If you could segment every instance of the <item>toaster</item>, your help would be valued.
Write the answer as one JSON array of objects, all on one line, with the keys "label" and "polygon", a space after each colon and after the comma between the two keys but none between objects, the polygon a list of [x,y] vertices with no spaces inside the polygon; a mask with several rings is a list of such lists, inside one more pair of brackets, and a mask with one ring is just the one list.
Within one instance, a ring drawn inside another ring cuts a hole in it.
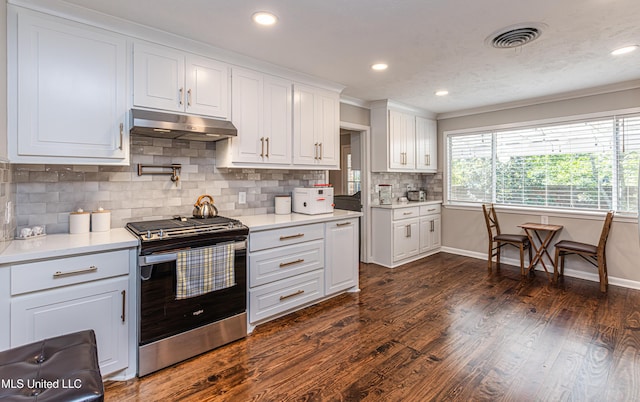
[{"label": "toaster", "polygon": [[410,201],[426,201],[426,191],[422,190],[410,190],[408,191],[407,192],[407,199]]},{"label": "toaster", "polygon": [[334,207],[334,191],[333,187],[299,187],[294,189],[293,193],[292,212],[312,215],[328,213],[333,213]]}]

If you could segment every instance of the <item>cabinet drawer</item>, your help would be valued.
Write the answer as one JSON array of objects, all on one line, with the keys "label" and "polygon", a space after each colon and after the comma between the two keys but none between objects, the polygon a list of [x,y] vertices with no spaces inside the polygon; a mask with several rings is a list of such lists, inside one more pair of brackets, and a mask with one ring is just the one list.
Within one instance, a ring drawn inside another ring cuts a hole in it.
[{"label": "cabinet drawer", "polygon": [[440,214],[441,212],[441,206],[440,204],[436,204],[434,205],[426,205],[420,206],[420,216],[435,214]]},{"label": "cabinet drawer", "polygon": [[249,237],[249,247],[250,251],[255,251],[304,242],[323,238],[323,223],[317,224],[303,225],[278,229],[269,230],[251,233]]},{"label": "cabinet drawer", "polygon": [[90,254],[15,265],[11,265],[11,294],[13,295],[85,282],[121,275],[129,274],[129,250],[119,250],[109,252]]},{"label": "cabinet drawer", "polygon": [[249,289],[249,304],[250,322],[256,322],[270,317],[318,299],[324,296],[324,274],[323,270],[318,270],[269,284],[253,289]]},{"label": "cabinet drawer", "polygon": [[303,273],[319,269],[324,267],[324,243],[321,239],[313,241],[256,252],[249,255],[249,269],[250,273],[249,286],[254,287],[290,277]]},{"label": "cabinet drawer", "polygon": [[393,211],[393,220],[405,219],[418,217],[420,213],[420,207],[416,206],[414,207],[403,208],[395,209]]}]

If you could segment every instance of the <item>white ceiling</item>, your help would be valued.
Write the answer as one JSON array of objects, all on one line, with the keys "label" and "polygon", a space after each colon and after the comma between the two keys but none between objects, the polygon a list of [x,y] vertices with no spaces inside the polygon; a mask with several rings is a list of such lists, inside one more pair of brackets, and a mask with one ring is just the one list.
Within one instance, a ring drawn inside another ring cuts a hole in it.
[{"label": "white ceiling", "polygon": [[[186,37],[345,85],[343,95],[367,101],[388,98],[439,113],[450,112],[559,94],[640,79],[640,51],[618,57],[610,56],[610,51],[621,46],[640,43],[640,0],[297,0],[66,0],[72,3]],[[496,49],[485,45],[485,39],[499,29],[524,22],[543,23],[547,26],[538,40],[517,49]],[[279,23],[272,28],[258,27],[251,20],[252,12],[268,9],[279,17]],[[389,63],[389,70],[374,73],[368,67],[379,60]],[[450,95],[436,98],[434,91],[448,88]]]}]

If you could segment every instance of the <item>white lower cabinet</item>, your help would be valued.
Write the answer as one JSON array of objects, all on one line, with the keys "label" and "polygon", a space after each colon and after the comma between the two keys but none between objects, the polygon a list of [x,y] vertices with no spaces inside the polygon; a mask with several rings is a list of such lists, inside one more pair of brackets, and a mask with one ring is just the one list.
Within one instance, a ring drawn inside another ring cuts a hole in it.
[{"label": "white lower cabinet", "polygon": [[351,288],[358,285],[359,247],[359,219],[349,219],[349,220],[329,222],[325,224],[325,249],[326,253],[325,266],[325,292],[327,295]]},{"label": "white lower cabinet", "polygon": [[317,302],[326,296],[358,286],[359,236],[358,218],[349,218],[326,222],[283,227],[274,229],[251,231],[249,237],[249,298],[249,327]]},{"label": "white lower cabinet", "polygon": [[440,249],[441,243],[441,211],[439,203],[403,207],[373,207],[372,212],[372,248],[373,262],[388,267],[392,268],[436,252]]},{"label": "white lower cabinet", "polygon": [[127,368],[136,362],[130,362],[131,315],[136,311],[131,304],[134,299],[132,284],[129,274],[130,268],[135,262],[136,249],[117,250],[14,264],[10,266],[11,281],[10,292],[10,347],[15,347],[47,338],[89,329],[95,330],[101,374],[107,376]]},{"label": "white lower cabinet", "polygon": [[73,288],[62,288],[16,297],[11,301],[11,346],[13,347],[43,339],[83,330],[90,329],[95,330],[101,374],[105,375],[126,368],[128,364],[128,318],[126,313],[127,303],[128,277],[122,277],[73,286]]},{"label": "white lower cabinet", "polygon": [[409,220],[404,220],[393,224],[393,261],[396,262],[419,254],[420,248],[419,229],[418,231],[419,221],[416,219],[411,219]]}]

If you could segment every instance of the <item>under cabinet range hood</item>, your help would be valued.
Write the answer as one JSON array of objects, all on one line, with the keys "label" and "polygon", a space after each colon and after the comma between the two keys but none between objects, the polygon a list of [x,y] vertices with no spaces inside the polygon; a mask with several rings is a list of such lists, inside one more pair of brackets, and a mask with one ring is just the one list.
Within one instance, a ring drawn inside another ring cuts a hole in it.
[{"label": "under cabinet range hood", "polygon": [[130,133],[135,134],[160,138],[194,140],[199,141],[216,141],[237,136],[237,128],[229,121],[221,120],[199,116],[186,115],[182,115],[169,112],[163,112],[140,109],[131,109],[132,123]]}]

